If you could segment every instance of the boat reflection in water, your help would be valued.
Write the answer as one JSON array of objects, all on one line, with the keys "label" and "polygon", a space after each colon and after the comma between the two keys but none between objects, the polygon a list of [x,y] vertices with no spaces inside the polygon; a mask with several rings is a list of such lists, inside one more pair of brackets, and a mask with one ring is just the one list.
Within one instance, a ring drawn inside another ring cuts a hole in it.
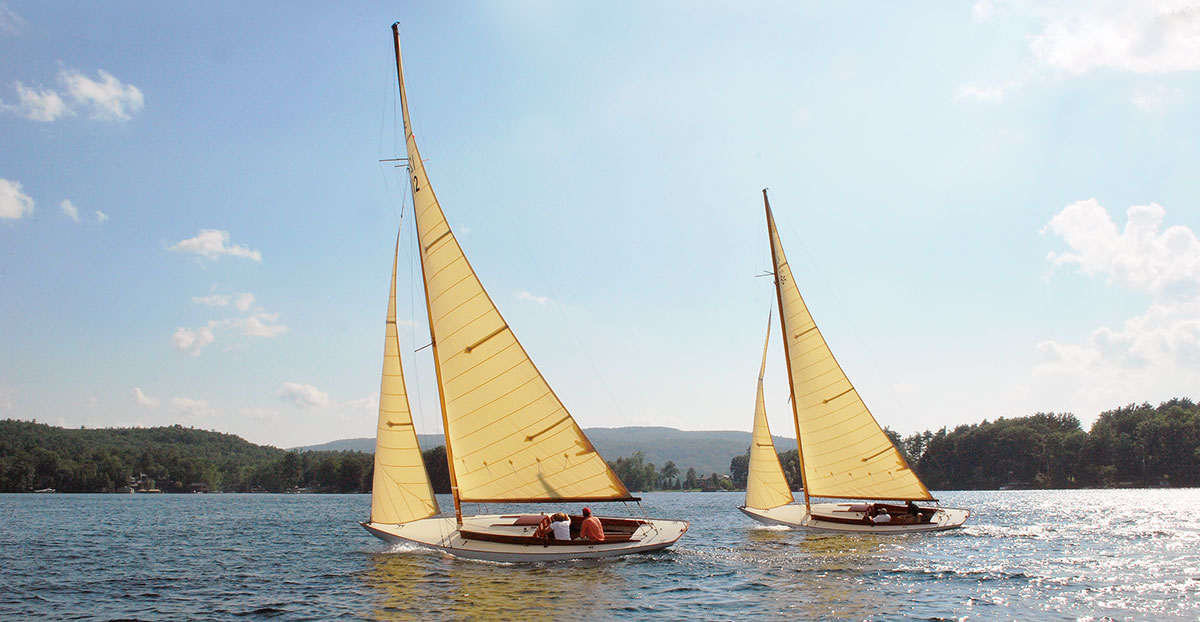
[{"label": "boat reflection in water", "polygon": [[452,556],[418,550],[414,547],[404,547],[370,555],[365,580],[366,588],[378,594],[378,602],[370,618],[376,620],[440,619],[449,620],[491,620],[518,617],[523,621],[586,619],[605,619],[611,617],[627,587],[625,579],[607,567],[612,562],[580,560],[565,563],[527,564],[505,564],[457,559]]}]

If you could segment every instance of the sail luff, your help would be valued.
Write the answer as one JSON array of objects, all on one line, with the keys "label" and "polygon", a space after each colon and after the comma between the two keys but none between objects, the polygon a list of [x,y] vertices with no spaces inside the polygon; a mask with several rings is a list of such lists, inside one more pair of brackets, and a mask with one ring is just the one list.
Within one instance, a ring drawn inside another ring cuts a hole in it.
[{"label": "sail luff", "polygon": [[396,280],[399,239],[399,235],[393,261],[386,325],[373,476],[371,521],[377,523],[398,524],[436,515],[439,510],[422,458],[405,389],[396,318]]},{"label": "sail luff", "polygon": [[811,315],[797,287],[779,240],[778,233],[768,203],[767,216],[772,248],[792,397],[803,471],[806,500],[811,496],[881,500],[932,500],[932,496],[901,455],[867,407],[837,361]]},{"label": "sail luff", "polygon": [[768,228],[768,235],[771,252],[775,286],[780,315],[781,336],[783,342],[789,387],[789,401],[792,411],[797,438],[798,459],[800,470],[802,491],[804,495],[805,506],[810,508],[810,500],[808,478],[805,468],[804,451],[800,433],[800,420],[795,398],[794,376],[792,370],[791,344],[787,337],[787,327],[784,321],[784,310],[780,271],[774,222],[770,207],[766,188],[762,190]]},{"label": "sail luff", "polygon": [[758,376],[756,404],[749,459],[746,493],[746,507],[768,509],[791,503],[794,499],[773,442],[766,413],[764,393],[764,383],[771,324],[769,316],[760,372]]},{"label": "sail luff", "polygon": [[[417,232],[417,245],[422,245],[421,236],[420,217],[417,201],[417,182],[418,176],[414,174],[414,161],[418,166],[421,162],[412,128],[408,110],[398,27],[399,22],[395,22],[392,27],[404,133],[408,160],[408,173],[410,184],[410,191],[413,201],[414,220]],[[422,279],[425,286],[425,298],[439,399],[440,410],[443,420],[443,432],[445,439],[445,449],[453,503],[457,522],[462,525],[462,511],[457,477],[453,455],[453,447],[450,441],[446,406],[442,380],[442,370],[437,352],[438,348],[437,340],[433,332],[433,313],[428,293],[427,277]],[[419,251],[418,256],[422,269],[422,274],[426,275],[425,264],[425,252]]]},{"label": "sail luff", "polygon": [[[459,499],[474,502],[595,500],[633,500],[632,496],[600,456],[517,340],[467,259],[448,224],[427,175],[411,127],[406,125],[405,135],[421,265],[451,477],[458,512]],[[397,41],[397,70],[403,82]]]}]

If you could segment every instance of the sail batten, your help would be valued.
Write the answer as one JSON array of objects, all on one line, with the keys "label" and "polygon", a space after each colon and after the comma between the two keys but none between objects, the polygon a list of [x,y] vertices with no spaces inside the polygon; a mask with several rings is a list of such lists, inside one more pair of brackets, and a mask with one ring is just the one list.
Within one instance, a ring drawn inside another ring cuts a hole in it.
[{"label": "sail batten", "polygon": [[800,294],[780,242],[777,229],[768,203],[767,221],[775,270],[787,360],[806,496],[865,499],[932,500],[932,496],[888,438],[833,355]]}]

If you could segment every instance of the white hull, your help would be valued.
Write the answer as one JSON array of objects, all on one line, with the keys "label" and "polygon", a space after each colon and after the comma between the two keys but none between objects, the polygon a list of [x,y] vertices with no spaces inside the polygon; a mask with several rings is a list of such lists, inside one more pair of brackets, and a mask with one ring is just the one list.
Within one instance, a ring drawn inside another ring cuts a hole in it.
[{"label": "white hull", "polygon": [[[359,523],[368,531],[386,542],[414,544],[464,558],[500,562],[540,562],[609,557],[660,550],[671,546],[688,530],[688,521],[653,519],[642,520],[628,540],[619,539],[603,542],[572,540],[567,543],[555,543],[531,538],[537,524],[516,524],[521,517],[517,515],[480,515],[463,517],[461,529],[453,517],[433,517],[400,524]],[[525,542],[505,542],[463,537],[463,530],[501,539],[529,539]],[[629,521],[625,519],[600,517],[601,521]]]},{"label": "white hull", "polygon": [[928,522],[916,523],[872,524],[867,521],[864,503],[824,503],[811,505],[811,515],[803,505],[791,504],[769,509],[761,509],[739,506],[739,510],[748,516],[765,524],[843,533],[897,534],[948,530],[961,527],[970,516],[969,510],[950,508],[932,508],[936,511]]}]

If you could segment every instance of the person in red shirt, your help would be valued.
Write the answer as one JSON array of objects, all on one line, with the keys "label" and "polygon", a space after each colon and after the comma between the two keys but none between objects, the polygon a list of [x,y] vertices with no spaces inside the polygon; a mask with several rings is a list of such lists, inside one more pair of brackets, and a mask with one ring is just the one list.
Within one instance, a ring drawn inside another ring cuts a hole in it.
[{"label": "person in red shirt", "polygon": [[599,542],[604,541],[604,534],[602,525],[600,519],[592,515],[590,509],[586,507],[582,509],[582,514],[584,518],[581,525],[579,538]]}]

